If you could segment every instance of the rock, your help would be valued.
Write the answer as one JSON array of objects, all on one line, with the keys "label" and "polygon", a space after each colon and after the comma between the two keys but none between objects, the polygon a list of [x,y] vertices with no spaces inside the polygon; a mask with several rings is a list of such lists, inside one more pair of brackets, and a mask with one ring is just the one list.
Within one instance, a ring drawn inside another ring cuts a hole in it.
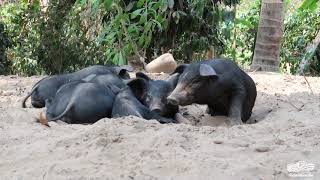
[{"label": "rock", "polygon": [[161,73],[159,72],[171,73],[174,71],[177,66],[177,64],[172,55],[173,54],[167,53],[165,53],[149,63],[150,64],[147,64],[145,68],[146,70],[147,71],[151,73]]},{"label": "rock", "polygon": [[223,141],[221,140],[214,140],[214,143],[217,144],[223,144]]},{"label": "rock", "polygon": [[255,150],[257,152],[267,152],[271,150],[269,147],[266,147],[262,146],[260,147],[256,147]]}]

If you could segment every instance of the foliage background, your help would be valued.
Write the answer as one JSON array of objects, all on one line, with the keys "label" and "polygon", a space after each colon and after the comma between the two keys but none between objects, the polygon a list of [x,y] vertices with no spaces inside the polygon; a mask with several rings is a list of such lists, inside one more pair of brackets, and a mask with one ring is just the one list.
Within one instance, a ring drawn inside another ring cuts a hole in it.
[{"label": "foliage background", "polygon": [[[0,32],[0,74],[6,73],[26,75],[43,74],[53,74],[73,71],[94,64],[126,64],[130,61],[143,61],[148,62],[159,55],[166,52],[172,52],[176,60],[186,63],[206,58],[208,52],[212,52],[216,57],[228,57],[233,59],[244,68],[248,68],[251,63],[253,55],[255,38],[257,30],[261,0],[230,0],[161,0],[157,1],[143,0],[50,0],[47,8],[41,7],[41,2],[37,0],[29,1],[23,0],[15,3],[6,3],[0,7],[0,22],[4,27]],[[304,49],[315,37],[319,29],[320,18],[318,8],[311,10],[296,10],[302,1],[296,0],[287,0],[287,8],[283,43],[281,51],[281,71],[289,73],[295,73],[304,53]],[[312,74],[319,74],[320,67],[317,53],[307,71]]]}]

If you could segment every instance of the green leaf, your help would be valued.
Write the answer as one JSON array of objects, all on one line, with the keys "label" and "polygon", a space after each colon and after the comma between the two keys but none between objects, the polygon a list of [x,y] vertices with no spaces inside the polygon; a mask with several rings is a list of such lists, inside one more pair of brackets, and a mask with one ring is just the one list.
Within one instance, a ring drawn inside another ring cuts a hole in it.
[{"label": "green leaf", "polygon": [[252,28],[254,28],[254,24],[253,26],[250,21],[244,20],[246,19],[237,18],[235,21],[236,24],[241,26],[242,25],[243,25],[251,29]]},{"label": "green leaf", "polygon": [[151,28],[152,24],[152,23],[149,22],[145,24],[144,30],[145,32],[149,32]]},{"label": "green leaf", "polygon": [[40,9],[40,1],[38,0],[34,0],[32,4],[32,8],[34,12],[41,10]]},{"label": "green leaf", "polygon": [[121,50],[119,54],[119,58],[118,65],[120,66],[128,64],[127,63],[124,57],[123,58],[123,54]]},{"label": "green leaf", "polygon": [[128,33],[133,33],[138,32],[138,30],[136,26],[137,25],[130,25],[127,30],[128,30]]},{"label": "green leaf", "polygon": [[126,7],[125,10],[127,12],[131,10],[133,9],[131,8],[133,8],[135,3],[137,2],[135,1],[130,2]]},{"label": "green leaf", "polygon": [[165,30],[168,26],[168,21],[166,20],[163,22],[162,23]]},{"label": "green leaf", "polygon": [[139,20],[139,24],[143,24],[147,22],[147,20],[145,16],[141,16]]},{"label": "green leaf", "polygon": [[104,6],[105,10],[109,10],[112,5],[113,1],[114,0],[104,0]]},{"label": "green leaf", "polygon": [[160,31],[164,30],[162,28],[162,27],[161,23],[155,20],[151,20],[156,23]]},{"label": "green leaf", "polygon": [[163,12],[165,12],[168,8],[168,4],[169,3],[165,2],[162,7],[161,10]]},{"label": "green leaf", "polygon": [[174,4],[174,0],[168,0],[168,6],[171,10],[173,8]]},{"label": "green leaf", "polygon": [[148,35],[145,40],[144,47],[145,48],[147,48],[150,44],[152,37],[152,31],[149,31]]},{"label": "green leaf", "polygon": [[318,6],[317,3],[319,0],[304,0],[298,9],[298,10],[302,11],[300,10],[310,10],[314,11],[316,10]]},{"label": "green leaf", "polygon": [[79,0],[76,2],[82,6],[86,3],[86,0]]},{"label": "green leaf", "polygon": [[145,35],[143,35],[145,34],[141,35],[138,41],[139,46],[143,46],[145,39]]},{"label": "green leaf", "polygon": [[93,13],[96,14],[98,10],[100,4],[100,0],[92,0],[92,5]]},{"label": "green leaf", "polygon": [[148,13],[151,14],[155,19],[157,15],[157,12],[153,9],[148,9]]},{"label": "green leaf", "polygon": [[114,64],[118,64],[119,62],[119,53],[116,53],[113,58],[113,60],[112,60]]},{"label": "green leaf", "polygon": [[125,13],[122,15],[122,19],[123,19],[127,22],[129,22],[130,21],[129,14]]},{"label": "green leaf", "polygon": [[163,23],[164,19],[161,15],[159,15],[154,19],[160,23]]},{"label": "green leaf", "polygon": [[132,12],[131,15],[131,19],[135,19],[138,15],[140,15],[143,9],[141,8],[142,9],[138,9]]},{"label": "green leaf", "polygon": [[159,9],[162,3],[162,1],[158,1],[158,2],[154,4],[152,8],[156,10]]},{"label": "green leaf", "polygon": [[139,0],[137,4],[138,9],[139,8],[143,7],[143,6],[145,2],[145,0]]}]

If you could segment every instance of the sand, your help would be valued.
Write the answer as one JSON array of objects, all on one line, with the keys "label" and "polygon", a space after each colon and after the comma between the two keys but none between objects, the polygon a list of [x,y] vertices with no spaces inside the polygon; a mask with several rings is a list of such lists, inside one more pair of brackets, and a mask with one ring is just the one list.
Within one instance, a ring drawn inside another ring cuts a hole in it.
[{"label": "sand", "polygon": [[[276,74],[272,73],[249,73],[257,84],[258,96],[249,125],[228,126],[225,122],[225,117],[211,117],[205,113],[206,106],[194,105],[181,108],[181,113],[190,120],[190,124],[161,124],[153,120],[149,121],[134,117],[130,117],[114,119],[103,119],[91,125],[72,125],[61,122],[50,122],[50,128],[35,122],[35,118],[45,109],[21,108],[21,100],[31,88],[41,77],[0,76],[0,180],[61,179],[136,179],[140,180],[167,179],[189,180],[226,179],[292,179],[295,174],[301,177],[302,168],[310,168],[305,170],[310,179],[320,179],[320,78],[308,77],[313,94],[303,77]],[[310,165],[294,169],[289,167],[301,160]],[[157,78],[162,78],[166,75],[153,75]],[[29,108],[31,101],[27,101]]]}]

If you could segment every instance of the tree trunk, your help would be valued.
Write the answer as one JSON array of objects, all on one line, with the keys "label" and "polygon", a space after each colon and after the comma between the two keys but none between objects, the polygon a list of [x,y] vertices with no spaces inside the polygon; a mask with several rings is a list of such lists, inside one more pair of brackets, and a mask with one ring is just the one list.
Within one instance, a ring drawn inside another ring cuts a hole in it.
[{"label": "tree trunk", "polygon": [[280,59],[279,61],[281,41],[283,33],[284,6],[283,0],[262,0],[261,8],[259,25],[258,30],[255,47],[254,53],[253,62],[250,68],[254,70],[271,71],[279,71],[279,65]]}]

